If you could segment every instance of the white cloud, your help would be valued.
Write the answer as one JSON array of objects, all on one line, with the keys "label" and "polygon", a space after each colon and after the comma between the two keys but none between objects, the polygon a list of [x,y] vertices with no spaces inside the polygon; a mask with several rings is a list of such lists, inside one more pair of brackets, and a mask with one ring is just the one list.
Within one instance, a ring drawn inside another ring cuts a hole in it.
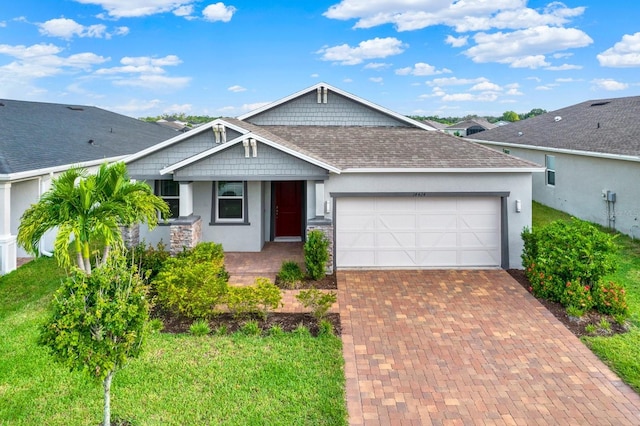
[{"label": "white cloud", "polygon": [[450,45],[453,47],[460,47],[464,46],[468,44],[468,36],[465,36],[455,37],[451,35],[448,35],[445,40],[445,43]]},{"label": "white cloud", "polygon": [[387,68],[391,66],[391,64],[386,63],[373,62],[366,64],[364,67],[364,69],[382,69]]},{"label": "white cloud", "polygon": [[483,77],[472,79],[463,79],[455,77],[451,77],[447,78],[437,78],[430,81],[426,82],[427,85],[432,86],[448,86],[469,85],[489,81],[487,78]]},{"label": "white cloud", "polygon": [[488,92],[484,92],[479,94],[463,93],[451,94],[447,94],[442,97],[442,100],[446,102],[465,102],[469,101],[492,102],[498,100],[498,96],[496,93]]},{"label": "white cloud", "polygon": [[74,37],[104,38],[109,39],[114,35],[126,35],[130,30],[126,27],[118,27],[112,32],[108,32],[106,25],[100,24],[85,26],[80,24],[72,19],[62,18],[55,18],[47,21],[43,23],[37,24],[39,28],[39,32],[45,36],[62,38],[68,40]]},{"label": "white cloud", "polygon": [[164,113],[169,114],[175,114],[186,113],[184,114],[191,112],[193,107],[192,104],[174,104],[167,107],[163,110]]},{"label": "white cloud", "polygon": [[572,18],[584,13],[585,7],[568,8],[560,2],[551,2],[542,12],[526,7],[526,0],[459,1],[443,0],[343,0],[328,9],[323,15],[331,19],[347,20],[356,19],[355,28],[369,28],[386,24],[394,24],[398,31],[416,30],[435,25],[447,25],[459,32],[487,30],[494,28],[505,29],[518,29],[541,25],[550,25],[557,26],[565,24]]},{"label": "white cloud", "polygon": [[531,68],[550,65],[544,60],[544,55],[555,51],[588,46],[594,41],[585,33],[578,29],[541,26],[511,32],[479,33],[474,36],[474,40],[477,44],[463,52],[476,63],[495,62],[512,64],[512,66]]},{"label": "white cloud", "polygon": [[0,21],[0,28],[5,28],[7,26],[6,21]]},{"label": "white cloud", "polygon": [[227,90],[236,93],[243,92],[247,90],[247,89],[239,85],[235,85],[228,87]]},{"label": "white cloud", "polygon": [[564,65],[556,66],[550,66],[545,68],[546,70],[555,71],[559,71],[572,70],[581,69],[584,67],[580,65],[568,64],[562,64]]},{"label": "white cloud", "polygon": [[193,5],[189,4],[190,5],[186,5],[180,6],[175,9],[174,9],[172,13],[177,16],[184,17],[188,17],[192,15],[194,10],[194,9]]},{"label": "white cloud", "polygon": [[227,106],[217,109],[217,111],[225,113],[228,112],[235,111],[236,109],[236,107],[232,106]]},{"label": "white cloud", "polygon": [[344,78],[343,81],[345,83],[351,83],[354,81],[350,78]]},{"label": "white cloud", "polygon": [[360,42],[357,47],[352,47],[346,44],[330,47],[324,47],[315,53],[322,54],[321,60],[330,61],[339,63],[342,65],[356,65],[361,63],[365,60],[384,58],[402,53],[408,46],[392,36],[386,38],[376,38]]},{"label": "white cloud", "polygon": [[157,108],[162,104],[162,101],[158,99],[148,100],[131,99],[128,103],[121,105],[106,107],[104,108],[106,109],[130,116],[140,116],[147,112],[148,112]]},{"label": "white cloud", "polygon": [[192,79],[189,77],[171,77],[166,75],[165,67],[178,65],[183,62],[177,55],[168,55],[167,56],[158,58],[146,57],[123,57],[120,61],[122,66],[98,69],[95,73],[97,75],[106,75],[115,76],[113,79],[113,84],[119,86],[141,87],[146,89],[171,90],[183,88],[187,86]]},{"label": "white cloud", "polygon": [[580,82],[585,80],[582,79],[566,78],[556,78],[555,81],[559,83]]},{"label": "white cloud", "polygon": [[538,83],[540,83],[542,81],[539,77],[533,76],[525,78],[528,80],[532,80]]},{"label": "white cloud", "polygon": [[244,104],[242,105],[241,110],[246,111],[251,111],[262,107],[270,104],[272,102],[256,102],[258,103]]},{"label": "white cloud", "polygon": [[396,75],[406,75],[423,76],[436,75],[446,73],[451,73],[451,70],[444,68],[439,70],[435,67],[431,65],[426,63],[421,62],[416,64],[412,67],[402,68],[395,71]]},{"label": "white cloud", "polygon": [[614,46],[597,55],[597,58],[601,66],[612,67],[636,67],[640,66],[640,32],[637,32],[632,35],[624,35],[620,41],[614,44]]},{"label": "white cloud", "polygon": [[318,73],[314,73],[309,76],[313,78],[318,78],[320,75]]},{"label": "white cloud", "polygon": [[561,53],[556,53],[551,56],[555,59],[559,59],[571,57],[575,54],[568,52],[563,52]]},{"label": "white cloud", "polygon": [[376,83],[382,84],[383,82],[383,78],[381,77],[373,77],[369,78],[369,81]]},{"label": "white cloud", "polygon": [[231,20],[237,9],[233,6],[227,6],[221,2],[209,5],[203,10],[202,14],[207,21],[216,22],[214,21],[228,22]]},{"label": "white cloud", "polygon": [[547,91],[552,90],[552,88],[548,86],[544,85],[543,85],[535,87],[535,90],[543,91]]},{"label": "white cloud", "polygon": [[107,11],[108,15],[114,18],[135,17],[139,17],[152,15],[160,13],[170,12],[195,2],[192,0],[75,0],[76,2],[84,4],[92,4],[100,6]]},{"label": "white cloud", "polygon": [[498,85],[494,83],[488,81],[485,81],[478,83],[471,87],[470,90],[473,91],[502,91],[503,89]]},{"label": "white cloud", "polygon": [[619,82],[613,79],[595,79],[590,82],[596,86],[597,88],[609,91],[617,91],[626,89],[630,86],[626,83]]}]

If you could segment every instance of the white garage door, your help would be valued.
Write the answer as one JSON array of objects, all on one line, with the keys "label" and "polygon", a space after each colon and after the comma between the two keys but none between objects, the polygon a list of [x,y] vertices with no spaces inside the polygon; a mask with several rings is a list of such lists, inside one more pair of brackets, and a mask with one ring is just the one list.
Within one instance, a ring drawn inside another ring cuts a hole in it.
[{"label": "white garage door", "polygon": [[439,198],[423,197],[372,197],[337,198],[336,211],[336,267],[341,268],[358,268],[363,267],[386,268],[491,267],[501,266],[500,197],[445,197]]}]

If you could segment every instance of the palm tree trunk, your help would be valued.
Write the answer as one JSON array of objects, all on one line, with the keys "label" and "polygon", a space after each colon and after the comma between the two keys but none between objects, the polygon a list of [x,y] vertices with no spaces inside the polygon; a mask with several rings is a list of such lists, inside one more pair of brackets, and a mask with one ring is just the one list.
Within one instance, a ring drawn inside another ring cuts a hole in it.
[{"label": "palm tree trunk", "polygon": [[113,373],[111,370],[105,378],[103,383],[104,391],[104,405],[103,426],[111,426],[111,420],[110,393],[110,389]]},{"label": "palm tree trunk", "polygon": [[84,262],[82,250],[82,245],[78,239],[76,237],[75,243],[76,257],[77,267],[83,271],[85,271],[85,267]]},{"label": "palm tree trunk", "polygon": [[89,243],[88,242],[84,242],[83,244],[83,248],[82,255],[84,263],[84,270],[87,275],[91,275],[90,253]]},{"label": "palm tree trunk", "polygon": [[103,252],[102,258],[100,263],[103,265],[107,262],[108,257],[110,253],[110,245],[105,245]]}]

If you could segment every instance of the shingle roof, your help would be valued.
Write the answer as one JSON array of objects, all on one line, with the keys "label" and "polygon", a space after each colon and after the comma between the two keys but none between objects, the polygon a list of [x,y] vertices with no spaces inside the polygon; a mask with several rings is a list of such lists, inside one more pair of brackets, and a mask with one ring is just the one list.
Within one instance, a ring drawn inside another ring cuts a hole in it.
[{"label": "shingle roof", "polygon": [[9,100],[0,100],[0,175],[104,159],[134,153],[176,135],[176,131],[153,123],[148,123],[95,107]]},{"label": "shingle roof", "polygon": [[473,135],[473,139],[552,148],[621,155],[640,156],[640,96],[631,97],[591,100],[541,115]]},{"label": "shingle roof", "polygon": [[263,129],[310,153],[341,169],[362,168],[413,168],[418,169],[441,168],[540,168],[537,164],[516,158],[477,144],[439,132],[401,127],[335,127],[313,126],[259,126]]},{"label": "shingle roof", "polygon": [[444,128],[449,129],[467,129],[471,127],[478,126],[482,127],[486,129],[492,129],[498,126],[484,119],[477,118],[475,119],[467,120],[459,122]]}]

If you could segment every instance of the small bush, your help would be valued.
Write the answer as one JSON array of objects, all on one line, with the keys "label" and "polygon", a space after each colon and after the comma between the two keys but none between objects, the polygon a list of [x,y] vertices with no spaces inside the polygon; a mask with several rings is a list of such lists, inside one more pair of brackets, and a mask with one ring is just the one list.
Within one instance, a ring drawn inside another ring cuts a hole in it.
[{"label": "small bush", "polygon": [[306,308],[311,308],[313,317],[319,321],[323,319],[330,308],[337,300],[337,296],[335,292],[323,292],[317,289],[313,288],[306,290],[302,290],[296,297],[302,304]]},{"label": "small bush", "polygon": [[595,334],[597,330],[597,327],[594,325],[596,324],[589,324],[585,326],[585,331],[589,334]]},{"label": "small bush", "polygon": [[158,318],[154,318],[149,321],[149,328],[151,333],[157,333],[161,332],[164,328],[164,324],[162,320]]},{"label": "small bush", "polygon": [[164,267],[153,282],[156,289],[159,303],[174,312],[190,318],[208,318],[217,314],[217,306],[223,302],[227,293],[228,274],[224,268],[224,257],[221,245],[210,243],[201,243],[192,250],[188,251],[177,257],[168,259]]},{"label": "small bush", "polygon": [[235,318],[243,317],[252,314],[258,314],[264,320],[267,316],[269,311],[277,308],[281,305],[282,295],[280,289],[267,278],[260,277],[255,280],[254,286],[234,287],[230,287],[225,299],[228,308]]},{"label": "small bush", "polygon": [[594,225],[573,218],[570,222],[562,221],[553,222],[544,227],[533,230],[525,229],[522,234],[524,245],[522,257],[525,272],[531,284],[532,291],[535,296],[559,302],[565,306],[572,306],[585,312],[592,308],[606,314],[628,312],[624,289],[613,283],[601,284],[603,277],[615,271],[617,246],[612,235],[599,231]]},{"label": "small bush", "polygon": [[161,270],[166,261],[170,256],[170,252],[166,250],[166,246],[161,240],[155,248],[151,245],[147,245],[143,242],[129,249],[127,257],[130,263],[137,265],[141,275],[148,281],[153,280]]},{"label": "small bush", "polygon": [[605,318],[601,318],[598,324],[599,328],[608,333],[609,332],[611,331],[611,325],[607,319]]},{"label": "small bush", "polygon": [[211,331],[209,324],[206,320],[200,319],[195,321],[190,325],[189,330],[190,333],[196,336],[201,336],[208,335]]},{"label": "small bush", "polygon": [[224,324],[223,324],[219,326],[214,330],[214,335],[219,336],[224,336],[228,334],[229,330],[228,331],[228,326]]},{"label": "small bush", "polygon": [[273,325],[269,328],[268,332],[269,336],[278,337],[278,336],[282,336],[284,335],[284,331],[282,327],[279,325]]},{"label": "small bush", "polygon": [[326,320],[321,320],[318,325],[318,330],[319,328],[318,335],[321,336],[327,336],[334,335],[334,328],[331,322],[330,322]]},{"label": "small bush", "polygon": [[292,335],[305,338],[311,337],[310,329],[301,323],[292,331]]},{"label": "small bush", "polygon": [[307,240],[304,245],[305,267],[306,265],[307,273],[313,280],[318,280],[326,275],[326,265],[329,259],[328,246],[329,248],[329,241],[321,230],[312,230],[307,236]]},{"label": "small bush", "polygon": [[257,321],[246,321],[248,322],[244,323],[240,329],[240,332],[248,336],[259,336],[261,333],[261,329]]},{"label": "small bush", "polygon": [[596,310],[602,313],[625,318],[628,318],[629,314],[629,308],[626,299],[626,292],[623,286],[610,281],[605,281],[603,280],[596,284],[593,293]]},{"label": "small bush", "polygon": [[583,316],[585,312],[584,310],[579,308],[571,305],[566,308],[566,312],[569,317],[572,317],[579,318]]},{"label": "small bush", "polygon": [[281,266],[280,270],[277,275],[278,279],[288,288],[292,289],[297,288],[300,283],[303,279],[304,275],[300,267],[296,262],[292,261],[284,261]]}]

